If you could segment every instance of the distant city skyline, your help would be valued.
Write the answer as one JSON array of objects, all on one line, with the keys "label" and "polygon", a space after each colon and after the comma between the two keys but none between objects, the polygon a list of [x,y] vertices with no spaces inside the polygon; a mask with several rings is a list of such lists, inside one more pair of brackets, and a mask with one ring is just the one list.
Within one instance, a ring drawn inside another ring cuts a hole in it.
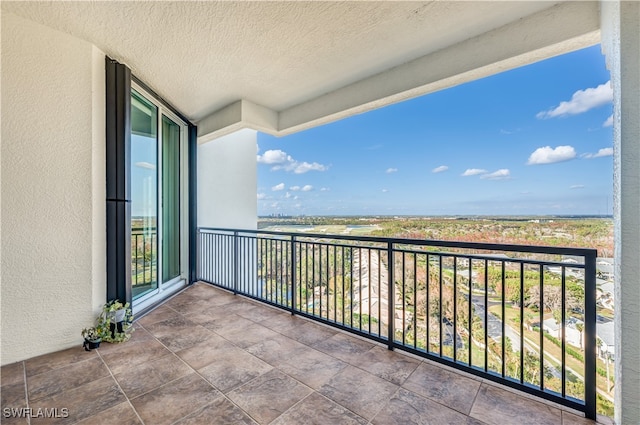
[{"label": "distant city skyline", "polygon": [[613,169],[612,92],[604,59],[598,45],[520,68],[280,138],[259,133],[257,152],[258,182],[258,214],[313,215],[608,215],[612,214]]}]

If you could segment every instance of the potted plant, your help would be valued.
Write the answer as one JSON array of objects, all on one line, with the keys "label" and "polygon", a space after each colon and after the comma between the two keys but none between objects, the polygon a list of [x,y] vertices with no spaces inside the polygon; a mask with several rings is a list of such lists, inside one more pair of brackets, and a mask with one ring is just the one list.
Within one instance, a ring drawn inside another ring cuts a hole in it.
[{"label": "potted plant", "polygon": [[134,329],[132,328],[133,316],[129,303],[123,303],[118,300],[113,300],[108,302],[103,306],[103,310],[98,320],[97,327],[102,337],[102,340],[108,342],[123,342],[129,339]]},{"label": "potted plant", "polygon": [[82,330],[81,335],[83,336],[84,340],[83,348],[87,351],[94,349],[99,348],[100,344],[102,340],[100,331],[95,327],[89,327],[91,328],[86,328]]}]

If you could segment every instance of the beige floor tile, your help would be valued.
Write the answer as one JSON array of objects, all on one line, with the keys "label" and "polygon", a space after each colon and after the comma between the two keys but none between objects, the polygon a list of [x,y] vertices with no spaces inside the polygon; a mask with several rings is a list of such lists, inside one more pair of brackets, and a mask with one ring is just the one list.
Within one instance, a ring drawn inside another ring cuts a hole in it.
[{"label": "beige floor tile", "polygon": [[175,425],[201,425],[205,424],[226,425],[254,425],[257,423],[241,409],[226,398],[220,397],[215,400],[211,403],[196,410],[191,414],[175,423]]},{"label": "beige floor tile", "polygon": [[262,323],[262,325],[271,329],[275,331],[286,335],[286,331],[291,328],[294,328],[298,326],[301,326],[309,322],[307,319],[302,318],[298,316],[285,313],[285,314],[272,317],[269,321]]},{"label": "beige floor tile", "polygon": [[271,422],[299,401],[311,393],[313,391],[304,385],[279,371],[274,369],[266,373],[229,393],[228,397],[236,404],[245,411],[260,424],[267,424]]},{"label": "beige floor tile", "polygon": [[579,416],[575,414],[566,411],[562,411],[562,425],[595,425],[596,421],[591,420],[587,419],[583,416]]},{"label": "beige floor tile", "polygon": [[7,365],[0,367],[0,385],[2,386],[19,383],[24,383],[24,375],[25,375],[23,362],[18,362]]},{"label": "beige floor tile", "polygon": [[271,425],[285,425],[294,424],[317,425],[337,424],[344,425],[363,425],[368,423],[368,421],[329,399],[315,392],[314,392],[298,403],[275,420]]},{"label": "beige floor tile", "polygon": [[99,350],[102,358],[113,374],[118,374],[129,370],[133,370],[140,365],[172,353],[154,338],[148,340],[136,341],[132,340],[125,343],[118,344],[117,349],[103,352],[101,348]]},{"label": "beige floor tile", "polygon": [[137,319],[136,323],[138,323],[146,327],[155,323],[161,322],[167,320],[178,318],[181,315],[173,309],[165,305],[159,307],[148,313],[141,318]]},{"label": "beige floor tile", "polygon": [[82,349],[81,337],[79,335],[79,340],[78,347],[75,347],[60,351],[36,357],[25,361],[24,363],[27,377],[36,375],[45,372],[53,370],[83,361],[98,357],[97,351],[93,350],[88,352]]},{"label": "beige floor tile", "polygon": [[297,359],[307,350],[306,346],[292,339],[277,333],[269,338],[246,348],[247,351],[273,366],[276,367],[284,362]]},{"label": "beige floor tile", "polygon": [[308,321],[300,326],[284,329],[282,333],[304,344],[312,346],[315,344],[330,338],[339,332],[326,326],[319,325]]},{"label": "beige floor tile", "polygon": [[254,356],[239,348],[233,346],[218,350],[219,355],[218,360],[205,367],[198,370],[200,374],[218,389],[225,393],[271,370],[271,366]]},{"label": "beige floor tile", "polygon": [[389,381],[397,385],[402,385],[406,380],[417,368],[421,364],[420,360],[398,353],[391,351],[384,347],[376,346],[364,354],[363,361],[357,366],[379,377]]},{"label": "beige floor tile", "polygon": [[224,331],[222,334],[225,338],[241,348],[246,348],[261,342],[272,339],[280,335],[276,332],[261,325],[253,322],[240,331],[236,332],[228,332]]},{"label": "beige floor tile", "polygon": [[115,377],[125,393],[129,398],[133,398],[148,392],[169,382],[189,374],[192,370],[183,362],[179,358],[172,354],[155,359],[140,365],[132,370],[128,370],[115,375]]},{"label": "beige floor tile", "polygon": [[249,308],[245,310],[241,310],[236,313],[245,318],[255,322],[261,324],[281,315],[288,315],[282,310],[272,308],[265,306],[256,305],[252,308]]},{"label": "beige floor tile", "polygon": [[173,333],[158,337],[158,340],[170,350],[174,352],[180,351],[193,346],[201,342],[209,339],[212,335],[211,331],[199,325],[194,325],[175,330]]},{"label": "beige floor tile", "polygon": [[402,386],[407,389],[420,395],[426,397],[460,412],[466,415],[470,412],[473,402],[480,387],[480,382],[432,364],[423,362],[409,377]]},{"label": "beige floor tile", "polygon": [[480,425],[483,423],[471,418],[456,411],[431,400],[420,396],[410,391],[401,388],[389,401],[376,416],[371,423],[375,425],[439,425],[443,424],[470,425]]},{"label": "beige floor tile", "polygon": [[218,360],[220,355],[220,350],[229,349],[234,347],[233,343],[214,333],[210,333],[212,334],[206,339],[188,348],[176,352],[176,354],[194,369],[200,369]]},{"label": "beige floor tile", "polygon": [[49,397],[61,392],[69,390],[110,375],[108,370],[101,359],[97,357],[92,357],[90,359],[38,374],[27,378],[28,396],[31,403],[45,397]]},{"label": "beige floor tile", "polygon": [[230,313],[227,315],[218,317],[214,317],[213,321],[209,322],[203,326],[212,331],[213,331],[226,338],[235,336],[236,334],[241,333],[248,327],[255,324],[255,323],[234,313]]},{"label": "beige floor tile", "polygon": [[329,338],[321,341],[313,345],[312,347],[327,354],[349,363],[359,365],[363,360],[363,354],[365,353],[375,346],[373,343],[341,333],[337,333]]},{"label": "beige floor tile", "polygon": [[183,330],[192,327],[198,326],[198,325],[179,314],[177,316],[173,316],[167,319],[144,326],[144,327],[150,334],[159,339],[166,336],[172,336],[177,333],[179,333]]},{"label": "beige floor tile", "polygon": [[562,421],[560,410],[543,403],[526,398],[510,391],[504,390],[488,384],[482,384],[469,415],[488,424],[502,425],[506,423],[516,423],[520,425],[560,425]]},{"label": "beige floor tile", "polygon": [[194,372],[188,375],[164,385],[139,397],[133,398],[131,402],[138,413],[145,423],[157,425],[170,424],[190,414],[195,410],[208,404],[223,395]]},{"label": "beige floor tile", "polygon": [[395,394],[399,387],[398,386],[353,366],[348,366],[332,378],[318,390],[325,396],[370,421],[380,410],[389,399]]},{"label": "beige floor tile", "polygon": [[79,422],[78,425],[117,425],[142,425],[142,422],[129,402],[123,402],[101,412],[95,415],[89,417]]},{"label": "beige floor tile", "polygon": [[21,382],[12,384],[2,385],[0,392],[0,414],[4,418],[5,409],[18,409],[27,407],[26,388],[25,384]]},{"label": "beige floor tile", "polygon": [[291,357],[281,362],[278,366],[280,370],[307,385],[317,390],[338,373],[348,366],[349,364],[312,348],[306,348],[295,357]]},{"label": "beige floor tile", "polygon": [[41,417],[43,418],[32,418],[30,423],[34,425],[43,424],[71,424],[95,415],[116,405],[127,401],[125,397],[111,376],[95,380],[85,385],[30,403],[30,407],[36,411],[39,409],[58,409],[58,413],[63,416],[63,409],[67,409],[68,416],[56,419]]}]

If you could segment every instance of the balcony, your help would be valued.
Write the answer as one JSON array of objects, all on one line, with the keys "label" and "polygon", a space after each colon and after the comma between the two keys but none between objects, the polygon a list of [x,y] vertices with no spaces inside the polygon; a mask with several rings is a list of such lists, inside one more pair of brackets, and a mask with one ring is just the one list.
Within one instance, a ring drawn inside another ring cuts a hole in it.
[{"label": "balcony", "polygon": [[[79,347],[42,356],[2,367],[2,414],[28,406],[34,416],[29,423],[112,423],[116,417],[117,423],[178,424],[300,423],[381,424],[391,423],[584,424],[594,423],[567,408],[498,386],[493,382],[399,350],[389,351],[386,346],[266,305],[205,283],[197,283],[138,320],[132,339],[124,344],[102,344],[98,350],[86,352]],[[26,419],[3,418],[3,424],[27,423]],[[58,419],[35,417],[39,414],[58,415]]]},{"label": "balcony", "polygon": [[[385,345],[390,349],[399,349],[584,412],[587,417],[595,418],[596,404],[611,400],[604,366],[596,363],[595,251],[582,249],[398,239],[204,228],[199,230],[198,278],[233,291]],[[558,321],[555,333],[547,325]]]}]

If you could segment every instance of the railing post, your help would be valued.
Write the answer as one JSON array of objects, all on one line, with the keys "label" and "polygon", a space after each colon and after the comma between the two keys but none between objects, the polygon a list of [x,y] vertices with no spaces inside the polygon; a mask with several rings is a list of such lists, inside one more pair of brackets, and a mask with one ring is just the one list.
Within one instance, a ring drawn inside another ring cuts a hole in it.
[{"label": "railing post", "polygon": [[201,276],[201,270],[202,262],[201,255],[202,257],[201,237],[202,239],[201,233],[201,229],[197,227],[196,232],[196,245],[195,243],[196,251],[195,249],[196,257],[196,277],[195,275],[196,280],[200,280]]},{"label": "railing post", "polygon": [[238,232],[234,230],[233,237],[233,292],[235,296],[238,292],[237,290],[238,274],[239,276],[238,269],[239,265],[238,256],[238,242],[237,244],[238,236]]},{"label": "railing post", "polygon": [[291,287],[291,314],[294,315],[295,313],[296,304],[297,300],[296,295],[296,288],[297,272],[296,274],[297,266],[297,258],[296,239],[296,235],[291,235],[291,250],[292,254],[291,267],[292,267],[291,274],[291,280],[292,278]]},{"label": "railing post", "polygon": [[395,309],[395,281],[394,272],[395,266],[393,252],[393,242],[389,241],[387,243],[388,267],[388,338],[388,349],[393,351],[395,336],[394,332]]},{"label": "railing post", "polygon": [[585,322],[584,326],[585,346],[585,414],[586,418],[596,420],[596,394],[597,390],[596,375],[596,349],[597,345],[596,318],[596,258],[597,254],[595,250],[585,256]]}]

